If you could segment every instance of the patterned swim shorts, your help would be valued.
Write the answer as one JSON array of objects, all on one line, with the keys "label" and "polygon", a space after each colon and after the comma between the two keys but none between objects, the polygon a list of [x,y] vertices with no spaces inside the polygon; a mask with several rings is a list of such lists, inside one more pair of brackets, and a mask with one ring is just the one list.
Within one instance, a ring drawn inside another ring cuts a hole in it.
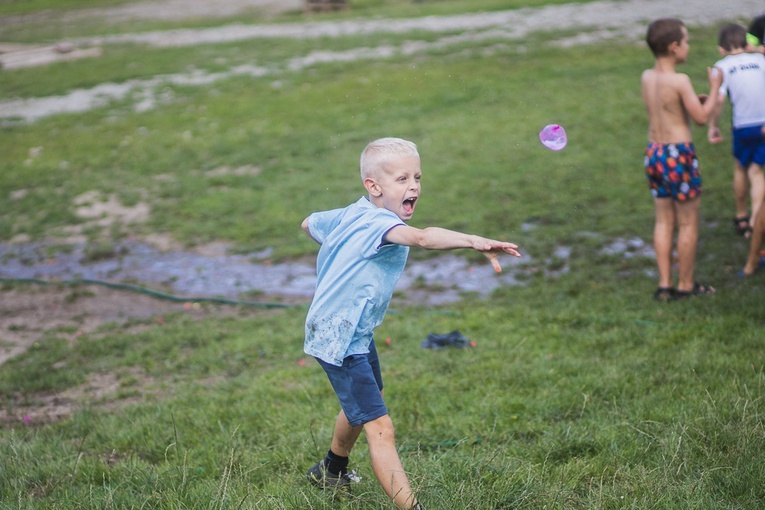
[{"label": "patterned swim shorts", "polygon": [[644,163],[648,184],[652,194],[656,198],[671,198],[677,201],[687,201],[701,196],[702,187],[698,161],[693,143],[668,144],[650,143],[646,149]]}]

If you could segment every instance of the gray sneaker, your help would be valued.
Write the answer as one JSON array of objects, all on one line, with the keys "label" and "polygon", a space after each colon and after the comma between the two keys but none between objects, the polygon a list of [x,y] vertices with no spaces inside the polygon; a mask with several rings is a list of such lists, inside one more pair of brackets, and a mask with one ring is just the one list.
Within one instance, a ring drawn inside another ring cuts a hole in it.
[{"label": "gray sneaker", "polygon": [[325,459],[323,459],[308,469],[307,476],[309,482],[321,489],[332,489],[346,491],[350,491],[350,485],[352,481],[358,482],[360,480],[355,474],[355,472],[351,472],[341,475],[336,475],[328,471],[325,466]]}]

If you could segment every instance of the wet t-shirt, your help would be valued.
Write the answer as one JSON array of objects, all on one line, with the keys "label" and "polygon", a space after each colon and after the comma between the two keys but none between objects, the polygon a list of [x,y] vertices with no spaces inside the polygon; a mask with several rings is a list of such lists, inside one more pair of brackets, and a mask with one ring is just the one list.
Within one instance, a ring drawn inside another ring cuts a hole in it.
[{"label": "wet t-shirt", "polygon": [[340,366],[348,355],[367,353],[374,329],[381,323],[387,310],[394,288],[404,269],[409,251],[408,247],[384,242],[383,237],[391,228],[405,224],[396,214],[386,209],[374,206],[365,196],[345,208],[314,213],[307,218],[310,235],[321,244],[317,259],[317,282],[314,297],[306,318],[304,352],[328,363]]}]

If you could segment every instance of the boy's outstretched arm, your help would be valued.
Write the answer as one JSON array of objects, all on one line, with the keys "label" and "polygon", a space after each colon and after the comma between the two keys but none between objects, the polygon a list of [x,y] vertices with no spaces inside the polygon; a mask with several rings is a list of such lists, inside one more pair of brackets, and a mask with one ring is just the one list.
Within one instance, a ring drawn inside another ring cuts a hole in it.
[{"label": "boy's outstretched arm", "polygon": [[308,224],[308,217],[306,217],[301,224],[301,227],[308,236],[312,239],[316,240],[311,234]]},{"label": "boy's outstretched arm", "polygon": [[501,272],[501,267],[496,256],[501,253],[506,253],[518,257],[522,255],[517,251],[518,246],[512,243],[500,241],[437,227],[430,227],[423,229],[402,225],[392,228],[385,236],[386,242],[408,246],[412,246],[430,250],[449,250],[463,248],[473,249],[482,252],[490,260],[496,272]]}]

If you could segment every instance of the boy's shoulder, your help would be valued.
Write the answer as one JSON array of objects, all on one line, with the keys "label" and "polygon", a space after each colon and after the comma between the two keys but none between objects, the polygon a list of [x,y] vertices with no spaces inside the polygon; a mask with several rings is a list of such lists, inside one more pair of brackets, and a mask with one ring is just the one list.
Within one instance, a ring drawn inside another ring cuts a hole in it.
[{"label": "boy's shoulder", "polygon": [[744,61],[752,60],[757,61],[761,60],[765,57],[762,53],[756,52],[749,52],[745,51],[745,52],[724,55],[718,62],[722,63]]},{"label": "boy's shoulder", "polygon": [[642,75],[642,82],[644,86],[649,83],[654,86],[661,88],[668,87],[674,88],[690,84],[690,79],[687,74],[673,70],[664,70],[660,71],[653,68],[645,70]]},{"label": "boy's shoulder", "polygon": [[357,223],[366,224],[377,221],[390,221],[399,219],[395,213],[384,208],[375,206],[367,197],[361,197],[359,200],[342,208],[325,211],[314,212],[311,216],[313,222],[321,221],[331,223],[335,225],[343,224],[347,227]]},{"label": "boy's shoulder", "polygon": [[756,71],[758,70],[765,71],[765,55],[759,53],[747,52],[742,53],[730,54],[725,56],[715,63],[715,66],[723,71],[726,80],[747,79],[742,73],[735,72],[739,70]]}]

